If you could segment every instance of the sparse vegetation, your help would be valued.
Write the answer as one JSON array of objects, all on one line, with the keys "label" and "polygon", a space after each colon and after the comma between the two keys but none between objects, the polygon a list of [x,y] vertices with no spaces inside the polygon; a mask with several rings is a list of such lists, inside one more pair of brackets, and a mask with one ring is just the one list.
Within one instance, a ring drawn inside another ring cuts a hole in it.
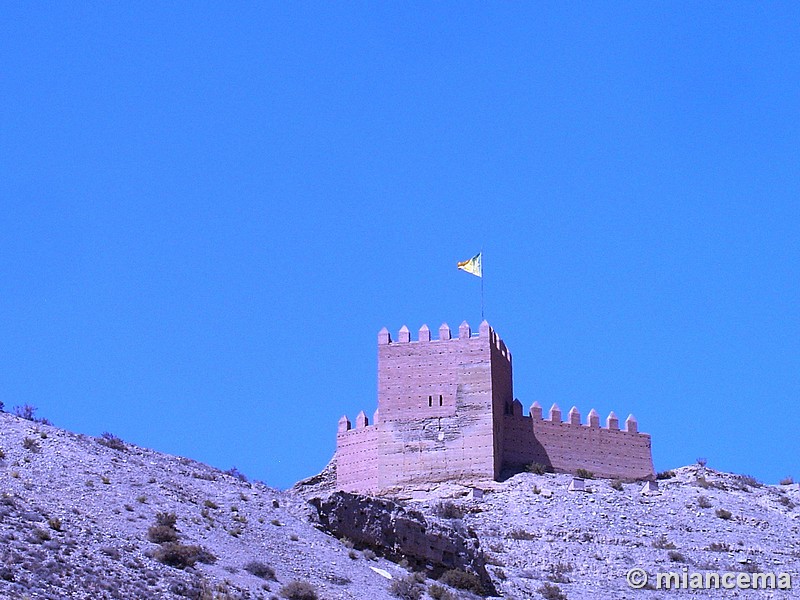
[{"label": "sparse vegetation", "polygon": [[0,449],[0,460],[4,459],[6,456],[5,452],[1,447]]},{"label": "sparse vegetation", "polygon": [[668,471],[664,471],[657,473],[656,478],[658,480],[664,480],[673,478],[677,475],[676,474],[675,472],[671,470],[666,470]]},{"label": "sparse vegetation", "polygon": [[538,536],[536,534],[520,529],[513,529],[508,535],[509,539],[521,540],[525,540],[529,541],[532,540],[537,539]]},{"label": "sparse vegetation", "polygon": [[697,503],[700,508],[709,508],[713,505],[712,504],[709,499],[705,496],[704,495],[700,495],[697,500]]},{"label": "sparse vegetation", "polygon": [[318,596],[315,588],[311,583],[300,581],[294,581],[282,587],[279,592],[280,596],[288,600],[318,600]]},{"label": "sparse vegetation", "polygon": [[147,537],[149,541],[158,544],[168,543],[177,541],[178,535],[175,529],[160,525],[154,525],[148,528]]},{"label": "sparse vegetation", "polygon": [[38,442],[34,439],[29,437],[25,437],[22,444],[25,449],[35,453],[40,451],[40,446]]},{"label": "sparse vegetation", "polygon": [[352,583],[352,581],[349,577],[333,574],[328,574],[324,577],[333,584],[343,586]]},{"label": "sparse vegetation", "polygon": [[576,476],[582,479],[587,479],[589,480],[594,479],[594,474],[593,472],[583,468],[579,468],[576,472]]},{"label": "sparse vegetation", "polygon": [[212,554],[201,547],[196,545],[184,545],[177,542],[163,544],[153,552],[154,559],[166,565],[182,569],[190,567],[199,562],[210,564],[216,561],[216,557]]},{"label": "sparse vegetation", "polygon": [[176,542],[178,538],[178,532],[176,528],[177,518],[175,512],[158,512],[155,517],[156,522],[153,526],[149,527],[147,535],[149,541],[154,543],[161,544]]},{"label": "sparse vegetation", "polygon": [[566,594],[556,585],[550,583],[546,583],[537,590],[541,596],[547,600],[567,600]]},{"label": "sparse vegetation", "polygon": [[238,479],[239,480],[246,483],[248,480],[247,476],[237,469],[238,468],[234,466],[225,472],[227,474]]},{"label": "sparse vegetation", "polygon": [[785,478],[781,480],[780,480],[779,484],[785,486],[794,484],[794,480],[793,477],[789,476]]},{"label": "sparse vegetation", "polygon": [[96,438],[97,443],[118,451],[127,451],[127,447],[124,441],[120,438],[108,432],[103,432],[100,437]]},{"label": "sparse vegetation", "polygon": [[176,513],[172,512],[158,512],[155,517],[157,525],[175,528],[177,522],[177,518]]},{"label": "sparse vegetation", "polygon": [[730,545],[724,542],[714,542],[709,545],[707,549],[714,552],[730,552],[732,549]]},{"label": "sparse vegetation", "polygon": [[755,562],[748,560],[748,562],[741,564],[737,570],[748,573],[757,573],[761,572],[760,566]]},{"label": "sparse vegetation", "polygon": [[390,593],[402,600],[419,600],[421,597],[423,592],[423,588],[413,575],[409,575],[399,578],[393,579],[390,588]]},{"label": "sparse vegetation", "polygon": [[754,477],[749,475],[737,475],[737,481],[740,487],[740,489],[744,489],[746,487],[758,488],[764,485]]},{"label": "sparse vegetation", "polygon": [[435,508],[435,513],[440,517],[446,519],[461,519],[464,513],[461,508],[451,501],[440,501]]},{"label": "sparse vegetation", "polygon": [[704,489],[714,489],[712,488],[720,489],[724,489],[724,487],[721,483],[709,481],[705,476],[699,476],[695,479],[694,484]]},{"label": "sparse vegetation", "polygon": [[445,587],[439,584],[434,583],[429,586],[427,590],[428,595],[434,600],[457,600],[457,597],[449,590]]},{"label": "sparse vegetation", "polygon": [[[362,595],[363,576],[348,589],[335,586],[346,585],[344,557],[354,562],[350,570],[368,572],[375,557],[374,549],[382,553],[381,542],[350,532],[358,542],[358,551],[348,539],[340,547],[333,538],[315,545],[314,554],[299,551],[320,536],[302,519],[287,516],[300,505],[292,491],[285,492],[290,511],[272,510],[272,491],[255,483],[251,487],[218,473],[218,484],[210,485],[193,477],[197,462],[174,469],[173,459],[130,445],[126,455],[103,448],[91,438],[64,434],[4,415],[3,426],[16,426],[18,431],[4,439],[9,458],[1,463],[0,474],[17,470],[21,479],[8,479],[8,491],[16,494],[17,508],[9,511],[0,498],[0,517],[31,513],[32,521],[20,521],[24,528],[0,534],[0,580],[5,566],[17,582],[33,582],[37,576],[27,565],[39,568],[44,585],[55,576],[76,590],[107,579],[109,597],[159,597],[166,595],[204,600],[243,597],[247,588],[254,599],[301,598],[306,596],[278,591],[295,576],[320,585],[314,596]],[[777,532],[792,520],[797,487],[768,486],[757,489],[747,477],[708,470],[700,478],[710,490],[693,485],[693,468],[679,470],[681,485],[674,479],[668,493],[657,499],[638,497],[640,483],[624,479],[602,480],[585,517],[566,526],[549,527],[549,522],[576,515],[571,498],[563,504],[570,475],[533,477],[526,474],[502,485],[482,503],[463,500],[461,496],[402,506],[407,511],[419,511],[427,520],[425,535],[441,535],[441,531],[455,531],[469,542],[470,526],[480,538],[486,566],[501,595],[524,585],[524,597],[562,598],[575,595],[587,576],[618,555],[604,546],[609,540],[642,548],[634,552],[674,571],[691,564],[693,568],[748,569],[737,562],[764,549],[763,569],[767,569],[774,536],[758,537],[762,522],[769,521]],[[480,591],[482,579],[461,571],[459,583],[449,574],[437,583],[408,576],[406,582],[420,600],[456,600]],[[291,568],[280,566],[279,583],[271,566],[251,559],[273,560],[257,551],[247,555],[242,549],[265,542],[281,545]],[[665,532],[673,539],[640,536],[660,521],[674,526],[673,519],[706,536],[699,546],[679,527]],[[41,479],[52,475],[52,483],[69,482],[70,504],[54,503]],[[441,564],[427,565],[412,549],[404,548],[410,569],[427,568],[428,575],[441,573]],[[276,523],[274,528],[251,521],[238,541],[227,539],[229,529],[245,521],[245,516]],[[719,506],[730,506],[737,512],[717,511],[717,518],[734,520],[725,524],[693,518],[699,505],[708,520]],[[200,560],[212,560],[202,547],[219,554],[220,569],[194,571]],[[532,562],[530,557],[548,542],[555,546],[551,558]],[[25,434],[41,445],[40,455],[28,453],[22,446]],[[527,497],[536,510],[500,512]],[[214,579],[208,596],[198,595],[202,576]],[[458,519],[469,512],[469,523],[430,519],[431,507],[441,519]],[[89,465],[73,460],[83,448],[93,460]],[[753,488],[751,496],[737,491],[738,482]],[[546,488],[547,499],[530,495],[540,491],[536,483]],[[84,540],[95,548],[92,558],[84,551]],[[394,583],[373,577],[385,591]],[[42,442],[39,429],[55,434]],[[472,587],[469,594],[449,586]],[[407,573],[394,567],[394,578]],[[598,543],[581,545],[595,535]],[[88,477],[95,488],[83,487]],[[720,533],[734,527],[738,534]],[[785,556],[799,556],[792,548]],[[39,590],[31,583],[31,597]],[[337,535],[354,530],[342,527]],[[215,590],[225,584],[225,595]],[[749,498],[749,506],[737,502]]]},{"label": "sparse vegetation", "polygon": [[666,549],[671,550],[676,548],[675,544],[669,540],[665,534],[662,534],[652,542],[651,547],[658,549]]},{"label": "sparse vegetation", "polygon": [[687,562],[683,554],[675,550],[670,550],[668,553],[668,558],[673,562]]},{"label": "sparse vegetation", "polygon": [[707,459],[704,457],[699,457],[696,459],[696,463],[700,468],[705,468],[707,464]]},{"label": "sparse vegetation", "polygon": [[267,580],[276,580],[275,572],[272,567],[260,561],[250,561],[244,566],[244,570],[259,578]]},{"label": "sparse vegetation", "polygon": [[458,569],[452,569],[445,572],[439,579],[439,581],[451,587],[469,591],[479,595],[483,593],[483,586],[480,580],[475,574]]},{"label": "sparse vegetation", "polygon": [[554,583],[570,583],[570,579],[567,574],[573,571],[573,565],[568,563],[557,563],[549,565],[547,576],[548,580]]},{"label": "sparse vegetation", "polygon": [[48,425],[52,424],[47,419],[41,418],[37,418],[35,415],[37,408],[29,404],[25,404],[21,406],[15,406],[13,410],[15,416],[30,421],[41,424]]},{"label": "sparse vegetation", "polygon": [[732,517],[732,513],[729,511],[725,509],[720,508],[715,511],[716,516],[724,520],[730,520]]},{"label": "sparse vegetation", "polygon": [[526,467],[526,471],[537,475],[543,475],[547,473],[552,472],[552,467],[539,463],[534,462],[527,465]]},{"label": "sparse vegetation", "polygon": [[238,526],[237,526],[228,530],[229,535],[230,535],[237,538],[241,535],[243,531],[242,527]]}]

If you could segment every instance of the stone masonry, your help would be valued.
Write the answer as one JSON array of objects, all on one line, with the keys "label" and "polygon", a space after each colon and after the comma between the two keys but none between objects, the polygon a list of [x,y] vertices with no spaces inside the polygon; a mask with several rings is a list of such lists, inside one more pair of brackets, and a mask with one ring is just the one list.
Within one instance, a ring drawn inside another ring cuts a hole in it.
[{"label": "stone masonry", "polygon": [[446,323],[439,328],[438,339],[432,339],[430,330],[424,324],[414,342],[407,327],[402,327],[395,342],[385,328],[378,333],[378,406],[371,423],[363,410],[357,417],[354,429],[346,416],[340,418],[337,436],[337,488],[351,492],[379,493],[449,480],[467,483],[500,478],[502,471],[538,463],[557,472],[573,472],[582,468],[602,477],[645,479],[653,478],[650,435],[638,432],[637,420],[630,414],[622,430],[613,411],[601,428],[599,415],[592,409],[584,425],[577,408],[572,407],[564,423],[559,407],[554,404],[544,420],[541,406],[535,401],[525,416],[520,402],[513,397],[512,364],[511,352],[485,320],[475,336],[466,322],[462,323],[455,339]]}]

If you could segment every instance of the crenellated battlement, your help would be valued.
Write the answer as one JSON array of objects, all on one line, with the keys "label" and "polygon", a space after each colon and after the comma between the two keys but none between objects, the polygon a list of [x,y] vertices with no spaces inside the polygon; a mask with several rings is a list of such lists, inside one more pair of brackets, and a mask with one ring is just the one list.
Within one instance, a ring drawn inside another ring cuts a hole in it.
[{"label": "crenellated battlement", "polygon": [[374,411],[372,424],[364,411],[362,409],[356,417],[356,425],[353,429],[351,422],[345,414],[340,418],[338,426],[338,433],[341,434],[371,427],[373,427],[378,423],[379,410]]},{"label": "crenellated battlement", "polygon": [[639,432],[637,419],[631,414],[626,420],[624,429],[620,429],[619,419],[613,411],[608,416],[601,427],[600,416],[595,409],[591,409],[584,421],[578,408],[573,406],[568,413],[565,420],[558,404],[552,404],[545,418],[541,405],[537,402],[532,403],[527,415],[523,415],[521,403],[517,400],[506,415],[504,427],[504,462],[509,468],[538,463],[549,467],[558,472],[573,472],[579,468],[588,470],[599,476],[629,478],[650,478],[653,473],[650,436]]},{"label": "crenellated battlement", "polygon": [[337,486],[348,491],[376,492],[447,480],[474,481],[499,478],[502,472],[536,462],[563,473],[583,468],[603,477],[650,478],[653,474],[649,435],[639,433],[636,418],[630,414],[621,430],[619,420],[612,411],[602,424],[598,411],[591,409],[584,420],[577,407],[571,407],[564,420],[559,406],[553,403],[546,417],[540,404],[534,401],[525,415],[522,403],[513,396],[512,355],[501,338],[485,320],[475,334],[466,320],[454,331],[443,322],[435,338],[427,324],[422,324],[413,340],[411,331],[405,324],[399,329],[395,340],[385,326],[378,334],[378,407],[371,421],[363,410],[356,417],[354,427],[346,415],[339,420],[337,436]]},{"label": "crenellated battlement", "polygon": [[[522,404],[515,399],[510,416],[542,420],[563,425],[587,427],[592,428],[600,428],[600,416],[593,407],[590,411],[585,423],[581,423],[581,414],[575,406],[570,409],[567,420],[563,422],[561,409],[555,403],[551,406],[547,419],[544,419],[542,406],[536,401],[531,405],[527,416],[522,414]],[[619,420],[613,411],[608,415],[604,429],[615,431],[620,431]],[[638,433],[638,422],[632,413],[626,418],[624,433]]]},{"label": "crenellated battlement", "polygon": [[457,337],[454,337],[450,327],[446,322],[439,327],[438,338],[432,338],[431,331],[427,324],[423,324],[418,330],[417,339],[413,341],[410,329],[405,325],[401,326],[395,339],[393,339],[389,330],[385,327],[378,332],[378,346],[395,346],[401,344],[416,344],[450,342],[461,342],[479,339],[484,339],[511,362],[511,354],[498,334],[491,327],[485,319],[481,324],[477,333],[473,333],[468,322],[464,321],[459,325]]}]

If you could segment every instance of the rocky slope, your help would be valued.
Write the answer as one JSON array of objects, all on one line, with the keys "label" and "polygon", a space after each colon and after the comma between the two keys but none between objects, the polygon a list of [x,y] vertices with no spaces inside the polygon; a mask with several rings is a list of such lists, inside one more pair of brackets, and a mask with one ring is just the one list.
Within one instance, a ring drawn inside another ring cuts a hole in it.
[{"label": "rocky slope", "polygon": [[484,573],[486,590],[505,598],[648,598],[705,597],[800,598],[796,590],[630,590],[624,576],[634,566],[649,571],[726,572],[789,572],[796,589],[800,584],[800,491],[797,484],[767,487],[747,478],[693,466],[681,468],[652,495],[640,494],[641,484],[586,481],[592,491],[569,491],[571,476],[520,474],[500,483],[486,482],[484,498],[468,498],[468,489],[451,483],[389,500],[335,494],[328,484],[334,468],[290,491],[278,491],[187,459],[166,455],[111,439],[99,440],[0,413],[0,598],[101,598],[152,599],[274,598],[288,595],[293,581],[310,584],[320,599],[389,599],[400,593],[410,599],[425,588],[440,598],[473,598],[472,592],[431,584],[452,565],[438,563],[434,549],[443,547],[458,568]]}]

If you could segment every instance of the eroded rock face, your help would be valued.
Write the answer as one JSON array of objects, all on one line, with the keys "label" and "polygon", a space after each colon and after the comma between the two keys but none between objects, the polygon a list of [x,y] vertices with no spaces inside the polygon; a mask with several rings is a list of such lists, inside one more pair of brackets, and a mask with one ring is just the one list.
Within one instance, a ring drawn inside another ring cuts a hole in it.
[{"label": "eroded rock face", "polygon": [[485,566],[485,560],[475,533],[457,524],[426,519],[423,514],[391,500],[341,492],[337,492],[325,499],[316,498],[309,501],[316,510],[318,523],[321,528],[338,538],[347,537],[359,548],[368,547],[378,554],[395,561],[406,560],[414,567],[428,570],[435,577],[450,569],[457,569],[473,573],[480,578],[488,595],[495,592]]}]

